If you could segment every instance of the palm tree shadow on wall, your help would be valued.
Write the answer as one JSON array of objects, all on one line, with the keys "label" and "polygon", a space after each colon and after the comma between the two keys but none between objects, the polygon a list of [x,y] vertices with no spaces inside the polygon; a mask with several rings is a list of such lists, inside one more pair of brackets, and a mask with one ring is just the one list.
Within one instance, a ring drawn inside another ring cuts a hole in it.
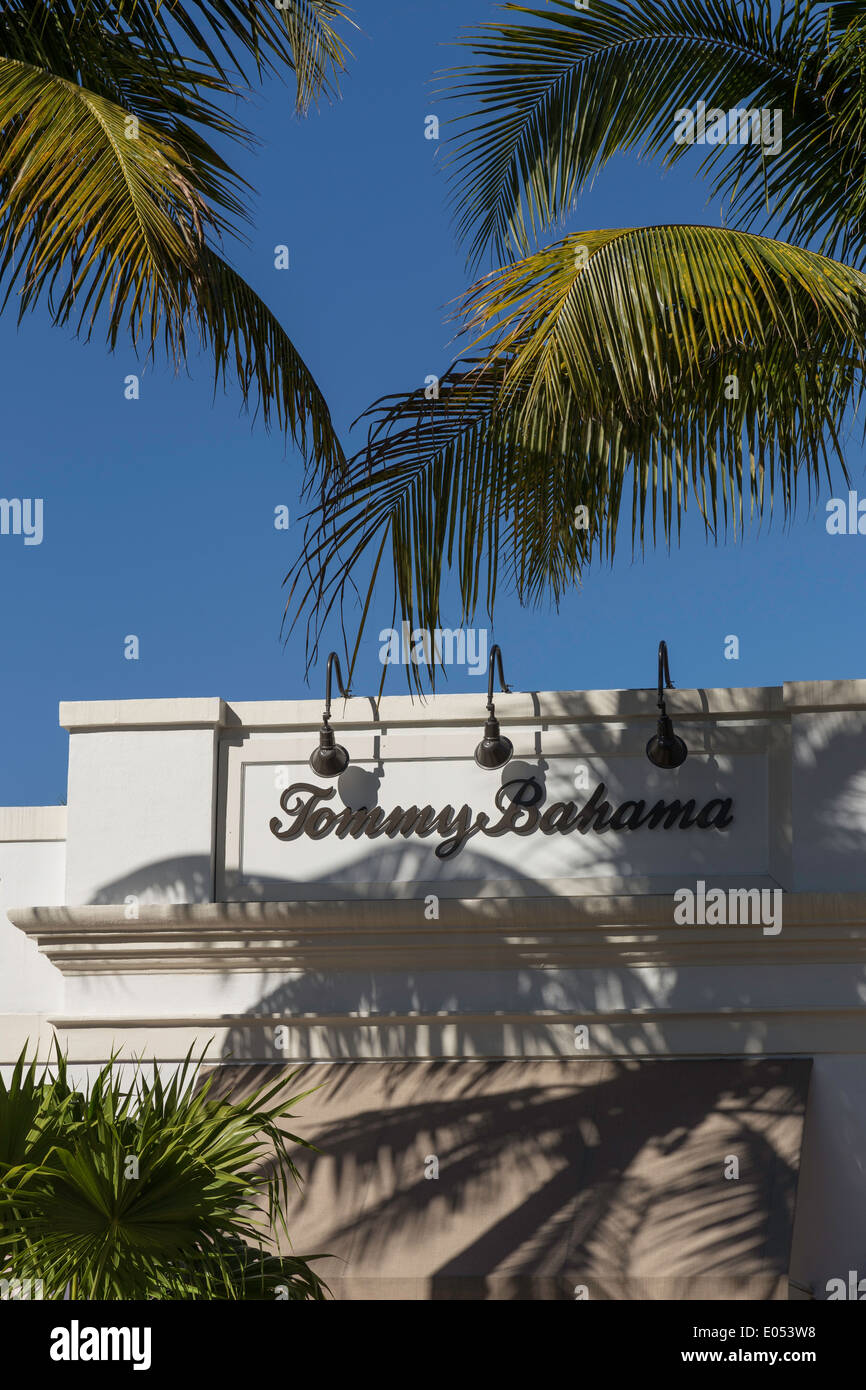
[{"label": "palm tree shadow on wall", "polygon": [[[743,1069],[760,1064],[729,1062],[741,1077],[692,1094],[682,1069],[676,1115],[643,1104],[630,1087],[630,1062],[598,1063],[575,1056],[569,1040],[547,1043],[561,1057],[532,1057],[539,1026],[505,1018],[514,1061],[362,1063],[341,1025],[320,1031],[318,1056],[341,1062],[325,1069],[325,1093],[336,1101],[358,1087],[361,1073],[378,1073],[385,1100],[336,1117],[312,1112],[313,1132],[299,1119],[297,1131],[316,1142],[322,1156],[297,1160],[309,1183],[297,1209],[296,1251],[331,1250],[347,1263],[333,1266],[361,1284],[393,1268],[396,1281],[426,1280],[429,1297],[572,1297],[575,1284],[587,1284],[593,1296],[714,1296],[713,1287],[748,1289],[750,1298],[771,1296],[786,1269],[799,1143],[766,1135],[753,1110],[768,1095],[778,1121],[797,1110],[802,1077],[782,1099],[769,1083],[741,1096]],[[324,958],[303,972],[284,975],[246,1011],[250,1020],[284,1018],[305,1027],[321,1015],[351,1020],[351,1028],[375,1027],[384,1056],[402,1056],[415,1026],[388,1020],[388,1014],[440,1014],[451,1051],[464,1058],[491,1055],[489,1018],[497,1013],[581,1015],[605,1005],[621,1010],[615,1050],[646,1059],[648,1029],[633,1010],[664,1008],[673,1016],[694,1006],[694,991],[671,965],[648,972],[592,968],[437,971],[433,966],[407,970],[333,972]],[[229,1031],[220,1083],[247,1073],[239,1061],[262,1063],[262,1023]],[[410,877],[419,859],[413,847],[379,841],[374,848],[386,881]],[[466,876],[483,882],[502,869],[471,845],[462,852]],[[181,883],[180,860],[141,869],[137,885]],[[349,865],[329,882],[341,900],[367,903],[370,887],[356,889]],[[641,1095],[650,1097],[660,1069],[716,1063],[642,1062]],[[739,1049],[759,1053],[766,1044],[762,1022],[743,1022]],[[512,868],[515,897],[545,897],[545,886]],[[291,909],[296,883],[279,892],[252,883],[250,910],[264,897],[278,897]],[[657,1016],[651,1050],[676,1052],[676,1043]],[[579,1072],[592,1065],[612,1066],[614,1072],[590,1087],[580,1083]],[[301,1090],[323,1078],[322,1068],[310,1065],[291,1087]],[[408,924],[421,924],[423,899],[404,898]],[[737,1156],[743,1174],[735,1181],[723,1178],[725,1155]],[[116,902],[129,879],[105,887],[99,900]],[[495,1076],[508,1079],[508,1094],[484,1091]],[[733,1129],[727,1102],[738,1095],[743,1103]],[[438,1157],[439,1177],[424,1177],[427,1155]],[[292,1066],[315,1055],[300,1043]],[[558,1066],[577,1079],[566,1081],[549,1070]],[[416,1263],[419,1250],[436,1261]],[[747,993],[726,1004],[751,1002]],[[274,1049],[268,1061],[287,1060]]]},{"label": "palm tree shadow on wall", "polygon": [[[304,970],[261,977],[265,991],[245,1011],[250,1027],[237,1023],[228,1033],[222,1053],[225,1060],[285,1061],[286,1055],[273,1044],[274,1021],[288,1022],[294,1033],[291,1054],[297,1061],[412,1056],[419,1026],[405,1015],[424,1015],[425,1039],[417,1056],[576,1055],[572,1026],[551,1029],[558,1014],[570,1025],[598,1012],[615,1015],[615,1036],[594,1024],[596,1045],[601,1034],[606,1049],[640,1058],[682,1052],[681,1015],[695,1013],[695,983],[676,966],[677,946],[666,957],[662,931],[649,929],[643,938],[656,964],[644,969],[630,968],[625,960],[611,964],[611,948],[598,940],[563,965],[537,965],[547,946],[533,940],[533,901],[550,898],[549,887],[521,871],[516,861],[509,869],[510,898],[524,903],[525,912],[518,931],[525,939],[524,960],[496,961],[462,970],[450,955],[447,966],[437,967],[435,937],[448,929],[449,900],[443,888],[436,920],[425,919],[425,895],[399,896],[408,930],[425,932],[432,944],[421,962],[407,949],[407,968],[370,968],[368,951],[362,965],[334,968],[333,937],[318,954],[307,939]],[[411,883],[421,858],[413,846],[381,841],[373,843],[382,883],[356,885],[357,866],[342,866],[327,882],[332,895],[346,905],[346,930],[339,929],[340,955],[351,953],[352,903],[367,915],[381,898],[392,902],[389,885]],[[767,1049],[768,1024],[758,1013],[736,1016],[736,1009],[755,1010],[760,988],[745,970],[736,989],[728,976],[700,980],[701,1012],[726,1012],[727,1049],[758,1057]],[[484,886],[501,873],[501,865],[470,844],[460,854],[466,880]],[[297,884],[286,884],[283,897],[252,882],[249,909],[254,915],[260,896],[281,902],[291,911]],[[462,902],[470,926],[491,927],[490,904],[481,899],[477,908]],[[851,1004],[860,1004],[864,974],[850,972]],[[312,1042],[311,1029],[320,1015],[331,1020]],[[620,857],[620,871],[627,878],[632,868],[624,852]],[[298,927],[304,929],[305,902],[298,902]],[[563,898],[562,925],[568,925],[570,904]],[[222,977],[226,983],[236,977],[230,969]],[[708,955],[706,966],[723,963]],[[760,925],[745,929],[760,937]],[[623,935],[614,924],[610,936]],[[539,927],[540,941],[548,927]],[[619,841],[627,848],[627,833]]]},{"label": "palm tree shadow on wall", "polygon": [[[788,1266],[800,1133],[810,1062],[802,1061],[619,1062],[571,1059],[326,1064],[306,1067],[288,1083],[295,1092],[324,1081],[324,1086],[300,1105],[294,1128],[317,1145],[319,1155],[300,1151],[296,1161],[306,1181],[293,1213],[294,1250],[325,1250],[339,1257],[323,1275],[369,1297],[389,1278],[408,1288],[421,1280],[429,1298],[574,1298],[575,1285],[586,1285],[590,1297],[771,1297],[782,1289]],[[246,1089],[261,1081],[260,1067],[227,1066],[220,1071],[219,1087]],[[435,1156],[439,1175],[428,1176]]]},{"label": "palm tree shadow on wall", "polygon": [[[391,1278],[390,1291],[422,1286],[429,1298],[573,1298],[575,1286],[585,1285],[593,1297],[772,1297],[785,1289],[809,1063],[646,1061],[649,1049],[677,1051],[665,1020],[642,1021],[639,1010],[694,1008],[694,993],[672,966],[654,970],[495,968],[464,973],[427,967],[418,970],[358,971],[309,970],[282,980],[252,1007],[250,1016],[293,1022],[295,1066],[317,1056],[325,1063],[303,1066],[291,1089],[324,1084],[302,1107],[296,1130],[317,1144],[320,1156],[298,1158],[307,1182],[296,1208],[295,1250],[327,1250],[339,1257],[326,1277],[364,1297]],[[617,1063],[575,1056],[571,1028],[548,1033],[541,1058],[534,1014],[577,1016],[607,1005],[621,1010],[616,1047],[636,1060]],[[499,1035],[519,1057],[498,1061],[358,1061],[357,1030],[375,1030],[378,1057],[410,1057],[417,1026],[388,1018],[412,1012],[442,1017],[424,1025],[434,1055],[447,1028],[451,1053],[466,1060],[505,1051],[492,1037],[496,1013],[505,1014]],[[247,1077],[241,1058],[262,1060],[262,1029],[236,1027],[224,1043],[225,1079]],[[765,1040],[762,1021],[738,1023],[742,1051],[760,1051]],[[402,846],[379,846],[396,878],[406,868]],[[315,1052],[306,1025],[321,1015],[347,1023],[318,1030]],[[466,868],[481,879],[491,871],[483,856],[473,849]],[[514,877],[527,900],[544,890],[519,873]],[[422,901],[406,900],[407,922],[422,916]],[[424,1177],[430,1156],[438,1159],[438,1177]],[[724,1177],[731,1157],[740,1165],[739,1177]],[[779,1065],[795,1070],[780,1080]]]}]

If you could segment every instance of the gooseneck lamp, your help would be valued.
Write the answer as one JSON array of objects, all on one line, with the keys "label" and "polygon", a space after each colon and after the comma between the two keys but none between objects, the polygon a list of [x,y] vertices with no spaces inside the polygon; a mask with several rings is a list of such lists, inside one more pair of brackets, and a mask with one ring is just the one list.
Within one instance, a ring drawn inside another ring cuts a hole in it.
[{"label": "gooseneck lamp", "polygon": [[688,752],[685,742],[674,733],[672,722],[667,713],[663,689],[673,689],[669,668],[667,645],[663,639],[658,646],[658,697],[657,704],[660,711],[657,726],[657,734],[649,740],[646,746],[647,756],[651,763],[660,768],[670,770],[678,767],[686,760]]},{"label": "gooseneck lamp", "polygon": [[510,740],[501,734],[499,722],[496,717],[493,697],[494,663],[498,664],[499,679],[501,688],[504,693],[510,693],[510,687],[505,683],[501,651],[499,646],[494,644],[491,649],[488,667],[488,694],[487,703],[488,717],[485,723],[483,739],[475,749],[475,761],[481,768],[494,770],[505,765],[513,755],[513,746]]},{"label": "gooseneck lamp", "polygon": [[349,699],[349,693],[344,686],[338,655],[334,651],[328,655],[326,675],[326,696],[322,724],[319,734],[319,745],[310,756],[309,763],[313,771],[319,776],[325,778],[333,778],[338,776],[349,766],[350,756],[344,747],[336,743],[334,732],[330,727],[332,676],[332,667],[336,665],[338,686],[344,699]]}]

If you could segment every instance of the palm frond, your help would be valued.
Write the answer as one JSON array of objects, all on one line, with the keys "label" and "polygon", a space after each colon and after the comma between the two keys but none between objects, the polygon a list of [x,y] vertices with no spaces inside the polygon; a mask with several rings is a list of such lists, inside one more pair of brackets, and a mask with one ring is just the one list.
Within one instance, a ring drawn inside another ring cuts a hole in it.
[{"label": "palm frond", "polygon": [[0,1083],[0,1131],[13,1135],[0,1143],[0,1269],[19,1279],[39,1278],[52,1299],[71,1286],[74,1297],[105,1299],[156,1298],[258,1298],[284,1296],[293,1299],[323,1299],[326,1287],[308,1263],[323,1256],[281,1257],[264,1245],[286,1230],[286,1201],[292,1185],[299,1182],[291,1146],[313,1147],[283,1128],[302,1095],[284,1097],[289,1076],[260,1087],[245,1097],[213,1095],[213,1075],[203,1080],[191,1053],[166,1084],[154,1066],[151,1078],[139,1069],[130,1086],[122,1083],[112,1060],[102,1068],[85,1095],[69,1090],[62,1057],[56,1077],[38,1076],[21,1055],[8,1089]]},{"label": "palm frond", "polygon": [[[827,61],[844,22],[862,35],[863,17],[835,6],[829,12],[805,0],[777,8],[765,0],[594,0],[586,10],[578,10],[567,0],[553,0],[545,10],[509,3],[502,8],[522,22],[483,24],[465,39],[474,61],[447,74],[447,93],[470,108],[454,120],[452,194],[460,239],[466,239],[474,262],[491,244],[500,258],[530,250],[542,233],[564,217],[594,174],[616,153],[633,149],[671,165],[691,152],[691,145],[674,141],[676,111],[695,108],[698,101],[722,111],[768,107],[782,112],[782,151],[770,156],[761,145],[713,146],[701,169],[714,177],[713,194],[728,194],[742,226],[779,219],[787,234],[802,241],[821,234],[824,251],[861,255],[866,249],[866,228],[860,210],[866,171],[845,115],[830,98],[841,80],[839,66]],[[854,82],[856,53],[844,71]],[[859,55],[860,39],[846,40]]]},{"label": "palm frond", "polygon": [[[464,623],[482,603],[491,615],[500,582],[508,583],[524,604],[559,598],[592,558],[613,557],[622,508],[629,508],[633,546],[678,535],[691,494],[709,534],[773,509],[777,499],[788,516],[803,482],[811,489],[830,476],[834,458],[844,471],[840,433],[846,412],[862,395],[866,325],[866,275],[819,255],[764,238],[712,228],[675,226],[577,234],[480,282],[466,299],[467,329],[488,351],[459,363],[441,379],[438,400],[419,392],[386,398],[373,407],[368,442],[307,518],[306,546],[289,576],[286,616],[292,626],[304,617],[311,662],[324,624],[336,609],[359,643],[374,595],[383,594],[382,565],[389,569],[394,603],[411,626],[440,627],[444,573],[453,565]],[[587,529],[575,525],[575,508],[586,507]],[[406,668],[420,684],[419,667]]]},{"label": "palm frond", "polygon": [[[110,7],[149,39],[175,51],[174,30],[179,30],[219,72],[228,77],[232,70],[245,71],[239,54],[253,59],[258,70],[278,71],[285,66],[295,74],[297,110],[303,112],[322,95],[337,95],[339,78],[351,55],[339,34],[338,25],[350,23],[348,7],[339,0],[288,0],[263,4],[256,0],[116,0]],[[77,0],[79,9],[91,0]]]},{"label": "palm frond", "polygon": [[280,11],[287,30],[297,84],[297,104],[299,110],[304,110],[321,94],[330,95],[338,93],[339,75],[346,67],[351,54],[340,36],[338,25],[349,22],[347,6],[334,0],[283,0]]},{"label": "palm frond", "polygon": [[[59,21],[74,37],[78,23],[121,24],[141,40],[148,52],[179,68],[188,60],[191,45],[228,90],[238,80],[248,82],[250,65],[257,76],[290,70],[295,76],[297,111],[303,112],[322,95],[337,95],[339,78],[351,55],[339,33],[340,26],[350,25],[349,8],[340,0],[251,0],[58,0],[49,0],[44,9],[60,9]],[[33,0],[14,0],[13,7],[34,22]],[[41,4],[36,4],[35,24],[44,23]]]},{"label": "palm frond", "polygon": [[44,298],[55,321],[89,337],[101,321],[112,350],[123,332],[144,355],[153,355],[160,340],[173,362],[186,361],[190,334],[212,349],[216,381],[224,380],[229,369],[236,373],[245,401],[260,409],[266,426],[275,419],[310,456],[325,476],[344,459],[324,399],[289,337],[258,296],[208,243],[208,234],[219,238],[229,225],[224,209],[235,210],[232,194],[221,188],[216,209],[205,196],[215,190],[206,163],[142,119],[129,139],[128,110],[72,81],[21,61],[0,58],[0,244],[0,284],[4,306],[14,293],[20,318]]},{"label": "palm frond", "polygon": [[512,356],[507,380],[528,384],[527,407],[532,410],[543,391],[561,413],[569,397],[594,414],[612,399],[627,415],[660,409],[676,382],[692,380],[697,386],[708,359],[733,348],[768,351],[778,342],[794,350],[814,342],[817,333],[849,356],[863,345],[865,275],[825,256],[778,241],[733,230],[687,225],[574,233],[555,245],[489,275],[467,294],[463,310],[478,343],[494,340],[494,357]]},{"label": "palm frond", "polygon": [[[58,301],[61,322],[77,308],[84,317],[93,297],[98,305],[113,285],[115,304],[127,306],[133,342],[140,341],[148,297],[155,326],[169,305],[172,266],[193,264],[211,214],[191,182],[184,154],[153,129],[140,127],[135,138],[127,138],[126,111],[67,80],[24,63],[0,58],[0,166],[5,196],[0,210],[5,270],[15,263],[14,276],[22,279],[21,310],[26,311],[49,277],[53,287],[64,268],[69,268],[68,284]],[[90,276],[92,294],[81,304],[79,291]],[[120,325],[114,321],[113,338]]]},{"label": "palm frond", "polygon": [[188,316],[198,329],[203,345],[210,349],[214,361],[215,387],[232,371],[242,388],[244,402],[260,410],[266,425],[275,420],[281,431],[287,431],[310,462],[306,477],[306,488],[322,485],[345,468],[345,456],[331,419],[328,404],[308,367],[273,312],[229,264],[207,248],[201,254],[201,274],[195,274],[185,286]]}]

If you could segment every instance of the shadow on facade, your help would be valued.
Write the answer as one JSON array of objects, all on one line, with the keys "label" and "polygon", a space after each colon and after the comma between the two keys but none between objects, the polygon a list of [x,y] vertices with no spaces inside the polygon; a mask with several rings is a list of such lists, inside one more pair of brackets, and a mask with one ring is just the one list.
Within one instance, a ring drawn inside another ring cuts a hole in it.
[{"label": "shadow on facade", "polygon": [[[338,1297],[574,1298],[581,1286],[591,1298],[705,1298],[786,1296],[792,1220],[810,1061],[625,1061],[527,1058],[518,1060],[363,1063],[286,1068],[287,1094],[321,1088],[300,1102],[292,1126],[322,1152],[297,1151],[296,1162],[306,1181],[290,1215],[294,1252],[326,1251],[336,1257],[320,1267]],[[220,1070],[218,1088],[248,1092],[274,1070],[231,1065]]]},{"label": "shadow on facade", "polygon": [[178,905],[209,902],[213,897],[213,873],[209,858],[203,855],[188,855],[163,860],[144,866],[102,886],[92,899],[93,905],[108,905],[123,904],[128,896],[134,897],[142,905]]}]

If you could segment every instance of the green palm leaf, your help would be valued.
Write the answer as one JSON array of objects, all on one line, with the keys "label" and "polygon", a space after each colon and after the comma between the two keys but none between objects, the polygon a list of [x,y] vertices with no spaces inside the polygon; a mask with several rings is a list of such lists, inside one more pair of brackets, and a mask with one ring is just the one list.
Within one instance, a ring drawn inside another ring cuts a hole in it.
[{"label": "green palm leaf", "polygon": [[345,463],[326,402],[298,351],[274,315],[228,263],[221,246],[248,216],[245,185],[210,141],[212,137],[249,144],[250,134],[222,105],[239,94],[245,57],[261,69],[290,65],[295,74],[301,108],[327,89],[344,50],[329,39],[331,22],[344,16],[342,5],[293,3],[284,9],[232,0],[207,5],[137,0],[23,4],[16,1],[0,13],[0,294],[4,305],[17,300],[19,318],[45,300],[54,321],[88,337],[100,326],[112,350],[123,335],[146,357],[163,348],[175,364],[184,363],[195,346],[206,346],[213,357],[215,386],[234,374],[245,403],[288,432],[323,478]]},{"label": "green palm leaf", "polygon": [[[687,225],[577,234],[480,282],[466,298],[467,328],[488,351],[456,365],[442,380],[438,400],[427,400],[423,391],[387,398],[374,407],[368,443],[308,517],[307,545],[290,575],[287,616],[293,625],[306,615],[308,654],[313,661],[322,626],[335,608],[344,614],[356,591],[360,596],[355,653],[374,593],[382,594],[382,563],[391,571],[394,606],[412,626],[440,627],[443,572],[454,566],[464,622],[483,604],[490,614],[503,581],[527,604],[560,597],[593,555],[612,557],[622,510],[637,546],[649,535],[677,536],[691,492],[709,533],[729,524],[741,529],[749,513],[793,508],[801,478],[811,486],[828,474],[833,455],[843,464],[840,432],[846,411],[862,394],[866,321],[866,275],[809,251],[745,233]],[[577,506],[587,507],[588,530],[574,526]],[[366,588],[356,589],[355,574],[367,564]]]},{"label": "green palm leaf", "polygon": [[[780,8],[764,0],[595,0],[583,11],[566,0],[554,0],[543,10],[515,4],[501,7],[522,22],[481,25],[465,40],[475,63],[449,72],[447,92],[469,108],[455,120],[452,191],[460,236],[468,239],[474,260],[492,243],[500,257],[528,250],[544,231],[563,217],[596,171],[618,152],[634,149],[672,164],[690,153],[692,146],[674,142],[675,112],[701,101],[717,109],[769,107],[783,112],[782,152],[771,156],[755,145],[711,147],[702,168],[713,177],[713,195],[728,193],[741,226],[780,218],[783,230],[800,242],[822,237],[824,250],[857,257],[866,250],[863,201],[866,178],[859,123],[851,119],[852,93],[864,92],[863,49],[866,19],[858,6],[821,7],[802,0]],[[834,56],[843,31],[845,51]]]},{"label": "green palm leaf", "polygon": [[186,295],[188,315],[200,330],[202,342],[210,348],[215,364],[215,380],[223,379],[233,367],[247,400],[255,387],[266,424],[275,416],[281,429],[287,429],[305,453],[318,462],[323,480],[343,470],[346,460],[333,428],[329,408],[313,376],[273,313],[234,269],[212,251],[203,250],[199,272],[182,287]]},{"label": "green palm leaf", "polygon": [[49,1297],[60,1297],[68,1286],[75,1297],[104,1298],[323,1298],[325,1287],[305,1259],[269,1253],[264,1244],[286,1230],[286,1202],[292,1185],[299,1181],[290,1146],[313,1147],[283,1127],[303,1095],[285,1098],[286,1077],[242,1097],[213,1095],[214,1073],[202,1080],[190,1056],[165,1085],[154,1066],[152,1078],[139,1071],[130,1087],[123,1087],[111,1061],[101,1070],[86,1095],[70,1091],[59,1053],[56,1077],[36,1077],[34,1065],[25,1069],[23,1053],[8,1089],[0,1084],[0,1133],[14,1136],[0,1144],[0,1269],[20,1279],[41,1279]]},{"label": "green palm leaf", "polygon": [[95,28],[112,28],[138,43],[149,58],[170,66],[181,81],[192,50],[197,53],[225,90],[230,92],[239,80],[246,84],[252,75],[294,73],[297,108],[302,113],[321,95],[336,94],[340,74],[351,54],[339,34],[339,27],[351,23],[348,7],[339,0],[281,0],[280,4],[255,0],[6,0],[3,21],[7,32],[15,30],[27,45],[27,56],[34,58],[34,45],[45,43],[46,51],[60,40],[78,54],[89,47],[89,36]]}]

